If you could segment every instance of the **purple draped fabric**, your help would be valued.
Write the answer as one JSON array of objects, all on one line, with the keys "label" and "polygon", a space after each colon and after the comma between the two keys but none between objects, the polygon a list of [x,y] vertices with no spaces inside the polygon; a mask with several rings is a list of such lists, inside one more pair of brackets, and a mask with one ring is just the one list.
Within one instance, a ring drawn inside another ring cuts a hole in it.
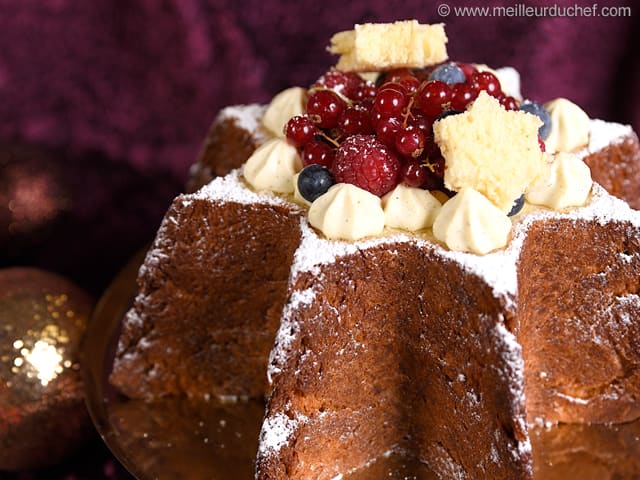
[{"label": "purple draped fabric", "polygon": [[[550,16],[524,17],[463,15],[454,9],[463,6],[488,7],[517,5],[507,1],[479,1],[371,0],[367,1],[303,0],[281,2],[265,0],[0,0],[0,153],[16,145],[41,148],[48,153],[31,165],[32,171],[43,171],[45,164],[67,180],[68,196],[65,219],[29,241],[0,231],[0,244],[10,246],[0,252],[0,265],[28,264],[59,271],[98,295],[127,258],[152,237],[171,198],[179,192],[214,114],[225,104],[266,102],[273,94],[290,85],[307,86],[336,61],[325,50],[331,35],[356,23],[415,18],[424,23],[446,22],[449,41],[448,48],[451,59],[499,66],[512,65],[520,71],[524,96],[541,101],[564,96],[583,106],[590,116],[634,125],[640,130],[640,7],[632,2],[599,2],[599,14],[606,5],[629,6],[631,15],[592,17],[574,7],[589,8],[592,3],[558,0],[556,7],[572,7],[577,16]],[[0,159],[0,201],[3,185],[10,183],[7,164]],[[437,9],[444,3],[452,9],[444,18]],[[537,7],[555,4],[536,2]]]}]

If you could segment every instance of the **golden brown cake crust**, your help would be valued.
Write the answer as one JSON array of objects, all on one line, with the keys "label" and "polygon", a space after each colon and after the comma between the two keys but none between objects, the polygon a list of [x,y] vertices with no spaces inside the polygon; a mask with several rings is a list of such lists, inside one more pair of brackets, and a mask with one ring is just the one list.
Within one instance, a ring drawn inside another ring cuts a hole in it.
[{"label": "golden brown cake crust", "polygon": [[518,338],[523,347],[528,418],[530,423],[540,419],[545,422],[625,422],[640,417],[640,265],[640,240],[637,228],[625,223],[572,222],[550,220],[536,223],[529,229],[519,264],[519,309],[520,331]]},{"label": "golden brown cake crust", "polygon": [[531,478],[525,419],[520,349],[504,323],[511,313],[483,279],[462,269],[456,262],[442,258],[425,245],[397,243],[361,250],[322,267],[320,275],[301,273],[289,291],[289,299],[315,292],[311,301],[292,308],[291,317],[282,319],[285,330],[289,324],[296,332],[290,345],[275,345],[287,357],[273,381],[274,387],[267,411],[267,419],[290,418],[294,421],[289,439],[276,453],[269,445],[270,428],[280,428],[271,424],[264,429],[263,445],[258,458],[257,479],[266,480],[302,478],[328,479],[360,467],[392,450],[420,460],[444,478]]},{"label": "golden brown cake crust", "polygon": [[110,381],[129,397],[148,399],[173,394],[261,397],[266,390],[266,365],[273,337],[278,326],[293,253],[299,242],[299,209],[275,205],[246,205],[232,202],[218,203],[182,195],[176,199],[167,213],[159,234],[147,257],[138,279],[140,292],[125,321]]},{"label": "golden brown cake crust", "polygon": [[634,209],[640,209],[640,145],[637,135],[632,132],[630,134],[598,151],[586,156],[584,160],[591,169],[593,179],[613,195],[627,201]]},{"label": "golden brown cake crust", "polygon": [[[220,114],[213,122],[210,127],[195,164],[193,166],[187,186],[187,192],[194,192],[211,181],[214,177],[223,176],[232,170],[240,167],[265,139],[265,135],[256,129],[252,131],[242,126],[239,118],[229,115]],[[239,106],[238,108],[251,108],[251,106]],[[250,115],[254,112],[248,111],[244,115]]]}]

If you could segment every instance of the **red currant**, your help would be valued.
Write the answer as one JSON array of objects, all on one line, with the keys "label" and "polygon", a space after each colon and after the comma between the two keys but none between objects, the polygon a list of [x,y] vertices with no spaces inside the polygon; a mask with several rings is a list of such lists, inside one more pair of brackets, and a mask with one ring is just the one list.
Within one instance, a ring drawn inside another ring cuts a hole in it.
[{"label": "red currant", "polygon": [[425,134],[417,127],[409,125],[409,126],[403,128],[395,135],[395,148],[400,154],[406,157],[416,158],[422,154],[425,144]]},{"label": "red currant", "polygon": [[394,86],[379,90],[376,96],[374,105],[379,113],[384,117],[400,116],[407,103],[407,99],[405,93]]},{"label": "red currant", "polygon": [[327,143],[318,140],[314,140],[306,145],[303,150],[302,160],[304,167],[313,164],[317,164],[331,169],[335,155],[334,151]]},{"label": "red currant", "polygon": [[463,83],[459,83],[452,86],[452,90],[451,105],[452,109],[460,111],[464,111],[469,103],[473,101],[477,97],[478,93],[473,87],[467,84]]},{"label": "red currant", "polygon": [[416,102],[419,109],[428,116],[436,116],[442,112],[444,105],[450,102],[451,96],[451,89],[446,83],[436,80],[423,83],[421,87],[416,94]]},{"label": "red currant", "polygon": [[389,71],[385,79],[385,83],[394,83],[398,84],[402,86],[406,92],[412,93],[416,91],[420,84],[420,81],[410,69],[406,68],[400,68]]},{"label": "red currant", "polygon": [[413,159],[405,162],[401,168],[400,177],[405,184],[411,187],[420,188],[427,182],[429,175],[429,171],[422,161]]},{"label": "red currant", "polygon": [[306,116],[302,115],[298,115],[291,118],[287,123],[285,127],[285,135],[288,141],[296,147],[302,147],[314,140],[317,130],[315,124]]},{"label": "red currant", "polygon": [[463,72],[468,82],[470,81],[473,74],[477,72],[477,69],[471,64],[458,62],[457,65]]},{"label": "red currant", "polygon": [[369,113],[365,109],[354,107],[349,107],[343,111],[338,120],[338,129],[341,135],[345,137],[356,134],[369,134],[373,132]]},{"label": "red currant", "polygon": [[373,136],[365,135],[353,135],[345,140],[338,149],[333,166],[333,174],[336,182],[353,184],[376,195],[381,196],[389,192],[397,185],[400,166],[400,162],[393,152]]},{"label": "red currant", "polygon": [[402,126],[402,122],[396,117],[392,117],[390,118],[385,118],[378,122],[375,128],[375,132],[378,138],[385,144],[391,146],[395,146],[396,137],[397,133],[401,130]]},{"label": "red currant", "polygon": [[434,121],[434,117],[428,117],[418,111],[413,110],[408,120],[408,124],[416,127],[421,130],[425,137],[425,138],[432,134],[432,128]]},{"label": "red currant", "polygon": [[481,91],[486,91],[490,95],[495,97],[499,97],[503,95],[500,83],[496,76],[492,73],[488,71],[483,71],[474,73],[471,78],[471,84],[474,89],[479,93]]},{"label": "red currant", "polygon": [[315,124],[321,128],[332,128],[336,126],[340,115],[346,106],[345,102],[333,92],[329,90],[319,90],[311,92],[307,102],[307,113],[309,117]]},{"label": "red currant", "polygon": [[445,163],[443,157],[439,156],[429,157],[427,166],[426,167],[427,173],[426,178],[421,187],[428,190],[439,190],[444,191],[444,180],[443,182]]},{"label": "red currant", "polygon": [[387,118],[379,112],[375,105],[374,105],[370,111],[370,121],[373,128],[375,129],[381,121]]},{"label": "red currant", "polygon": [[500,98],[500,104],[507,110],[518,110],[519,106],[517,101],[514,97],[510,96],[504,96]]},{"label": "red currant", "polygon": [[384,83],[397,82],[401,78],[408,76],[415,76],[412,70],[408,68],[403,68],[402,67],[398,68],[392,69],[386,72],[384,79]]}]

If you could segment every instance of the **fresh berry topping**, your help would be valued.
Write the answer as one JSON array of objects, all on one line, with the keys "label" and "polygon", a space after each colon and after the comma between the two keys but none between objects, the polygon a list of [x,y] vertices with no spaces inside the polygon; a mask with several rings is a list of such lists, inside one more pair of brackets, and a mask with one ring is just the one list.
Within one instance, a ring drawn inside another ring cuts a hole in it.
[{"label": "fresh berry topping", "polygon": [[546,145],[539,133],[538,135],[538,141],[540,148],[540,149],[543,153],[546,152]]},{"label": "fresh berry topping", "polygon": [[466,83],[459,83],[452,86],[451,108],[455,110],[464,111],[469,103],[471,103],[477,97],[478,93],[472,86]]},{"label": "fresh berry topping", "polygon": [[478,93],[481,91],[486,91],[490,96],[499,97],[503,95],[500,83],[497,77],[492,73],[488,71],[483,71],[481,72],[477,72],[472,75],[470,82],[472,86]]},{"label": "fresh berry topping", "polygon": [[287,123],[285,127],[285,136],[290,143],[296,147],[303,147],[314,139],[317,132],[316,127],[309,117],[302,115],[298,115],[291,118]]},{"label": "fresh berry topping", "polygon": [[429,176],[429,171],[425,164],[418,160],[408,160],[403,165],[400,173],[400,177],[405,184],[411,187],[419,188],[423,187],[428,180]]},{"label": "fresh berry topping", "polygon": [[402,124],[400,120],[394,116],[390,118],[384,118],[377,123],[375,130],[376,135],[380,141],[389,146],[395,146],[396,136],[402,128]]},{"label": "fresh berry topping", "polygon": [[432,126],[434,121],[433,117],[428,117],[418,111],[412,111],[410,116],[408,120],[408,124],[416,127],[422,131],[425,137],[432,135]]},{"label": "fresh berry topping", "polygon": [[393,152],[373,136],[355,135],[345,139],[338,149],[333,167],[334,179],[340,183],[350,183],[379,196],[386,194],[397,185],[400,167],[400,162]]},{"label": "fresh berry topping", "polygon": [[380,83],[397,82],[402,78],[409,77],[415,77],[414,73],[411,69],[407,68],[395,68],[397,69],[392,69],[386,72],[382,78]]},{"label": "fresh berry topping", "polygon": [[328,168],[331,168],[335,155],[335,151],[326,142],[319,140],[314,140],[305,145],[302,156],[302,161],[304,166],[315,164],[322,165]]},{"label": "fresh berry topping", "polygon": [[441,65],[431,72],[428,78],[429,81],[434,80],[438,80],[450,85],[458,83],[464,83],[466,80],[466,76],[462,69],[454,63],[448,63]]},{"label": "fresh berry topping", "polygon": [[542,120],[543,124],[539,129],[539,134],[543,140],[546,140],[550,133],[551,129],[551,123],[552,121],[549,113],[544,106],[536,102],[526,101],[518,108],[522,111],[533,114],[537,116]]},{"label": "fresh berry topping", "polygon": [[451,88],[445,83],[437,80],[424,83],[421,89],[416,94],[416,103],[419,109],[425,114],[429,116],[436,116],[441,113],[445,104],[451,101]]},{"label": "fresh berry topping", "polygon": [[508,216],[513,216],[520,212],[524,206],[525,200],[525,196],[523,193],[519,198],[515,200],[513,206],[511,210],[508,214]]},{"label": "fresh berry topping", "polygon": [[354,100],[358,99],[359,91],[365,82],[358,74],[351,72],[343,72],[336,70],[330,70],[317,80],[312,87],[324,87],[335,91],[345,96],[350,99]]},{"label": "fresh berry topping", "polygon": [[443,179],[444,177],[445,166],[445,162],[444,158],[440,155],[441,156],[434,156],[430,157],[427,163],[429,169],[433,174],[433,175],[439,179]]},{"label": "fresh berry topping", "polygon": [[426,179],[422,185],[422,189],[433,190],[438,190],[445,191],[444,182],[443,177],[444,179],[445,162],[442,156],[435,155],[427,159],[426,164]]},{"label": "fresh berry topping", "polygon": [[330,90],[317,90],[310,93],[307,103],[307,113],[312,122],[321,128],[333,128],[337,125],[339,116],[345,108],[346,104],[340,97]]},{"label": "fresh berry topping", "polygon": [[472,75],[477,72],[477,70],[472,64],[466,63],[462,63],[458,62],[457,65],[463,72],[465,76],[466,81],[470,83]]},{"label": "fresh berry topping", "polygon": [[463,113],[462,111],[456,110],[450,109],[452,110],[447,110],[443,112],[438,116],[436,120],[441,120],[447,117]]},{"label": "fresh berry topping", "polygon": [[379,113],[385,117],[389,117],[400,116],[407,103],[407,99],[404,91],[400,90],[402,87],[397,87],[390,83],[391,86],[387,88],[381,88],[376,95],[374,105]]},{"label": "fresh berry topping", "polygon": [[416,158],[422,154],[425,144],[425,134],[417,127],[409,125],[409,126],[404,127],[395,135],[395,148],[400,154],[406,157]]},{"label": "fresh berry topping", "polygon": [[300,172],[297,182],[298,190],[301,196],[311,203],[324,193],[335,183],[331,174],[327,168],[321,165],[314,164],[305,167]]},{"label": "fresh berry topping", "polygon": [[519,106],[517,101],[514,97],[510,96],[505,96],[500,98],[500,104],[507,110],[518,110]]},{"label": "fresh berry topping", "polygon": [[376,92],[376,88],[374,84],[368,82],[362,84],[359,88],[356,94],[355,100],[362,101],[375,97]]},{"label": "fresh berry topping", "polygon": [[394,83],[402,86],[405,92],[412,93],[416,91],[420,84],[420,81],[410,69],[405,68],[402,68],[389,71],[384,81],[386,83]]},{"label": "fresh berry topping", "polygon": [[432,66],[425,67],[414,70],[414,74],[419,81],[420,79],[420,82],[426,82],[428,78],[431,73],[436,67],[432,65]]},{"label": "fresh berry topping", "polygon": [[369,134],[373,132],[369,112],[362,108],[353,107],[349,107],[343,111],[338,120],[338,129],[342,137],[345,137],[356,134]]},{"label": "fresh berry topping", "polygon": [[376,129],[379,123],[387,118],[386,116],[382,115],[374,105],[371,110],[370,113],[370,121],[373,128]]}]

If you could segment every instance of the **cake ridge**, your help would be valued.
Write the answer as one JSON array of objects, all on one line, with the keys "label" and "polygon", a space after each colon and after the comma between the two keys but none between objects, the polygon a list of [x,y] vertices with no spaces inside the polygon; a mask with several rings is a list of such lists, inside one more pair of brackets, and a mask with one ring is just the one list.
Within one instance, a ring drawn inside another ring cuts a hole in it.
[{"label": "cake ridge", "polygon": [[[591,198],[587,205],[560,212],[541,208],[536,209],[515,220],[511,239],[507,247],[484,255],[449,250],[433,240],[402,232],[387,232],[383,236],[364,239],[359,241],[346,241],[325,239],[315,232],[304,215],[300,219],[301,243],[294,255],[294,261],[291,268],[290,281],[301,272],[310,271],[317,273],[320,266],[333,262],[339,257],[382,245],[392,246],[396,243],[413,242],[425,247],[432,248],[436,254],[454,261],[467,271],[479,275],[492,285],[496,294],[503,296],[508,306],[513,303],[513,299],[517,294],[517,269],[515,264],[528,229],[534,222],[548,219],[597,220],[601,225],[610,221],[625,221],[636,227],[640,227],[640,215],[625,202],[609,194],[599,184],[593,182]],[[256,203],[285,206],[302,210],[297,204],[284,197],[268,192],[254,192],[243,183],[241,169],[236,169],[223,177],[217,177],[193,194],[184,194],[178,197],[184,202],[191,198],[208,199],[214,201],[232,201],[244,204]]]}]

